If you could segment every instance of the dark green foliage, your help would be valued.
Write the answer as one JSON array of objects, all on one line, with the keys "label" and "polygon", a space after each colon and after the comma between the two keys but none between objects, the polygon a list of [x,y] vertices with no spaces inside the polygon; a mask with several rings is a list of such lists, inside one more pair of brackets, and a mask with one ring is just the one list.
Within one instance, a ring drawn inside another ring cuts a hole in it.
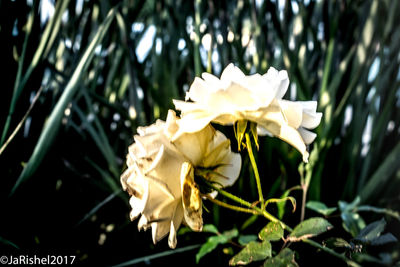
[{"label": "dark green foliage", "polygon": [[276,256],[266,261],[265,262],[263,266],[266,267],[297,267],[298,265],[295,260],[295,253],[291,250],[289,248],[285,248]]}]

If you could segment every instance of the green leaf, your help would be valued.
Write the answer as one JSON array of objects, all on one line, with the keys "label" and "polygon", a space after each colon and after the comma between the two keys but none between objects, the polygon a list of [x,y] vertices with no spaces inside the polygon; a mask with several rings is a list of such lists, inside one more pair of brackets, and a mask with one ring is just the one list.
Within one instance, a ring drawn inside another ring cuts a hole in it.
[{"label": "green leaf", "polygon": [[395,242],[398,240],[391,233],[387,233],[383,235],[380,234],[384,231],[386,225],[386,221],[383,218],[380,220],[372,223],[363,228],[354,240],[358,241],[364,244],[379,245],[383,245],[389,243]]},{"label": "green leaf", "polygon": [[[282,219],[285,212],[286,201],[282,201],[284,202],[279,202],[277,203],[278,213],[278,218],[281,219]],[[287,190],[281,195],[281,199],[284,199],[288,197],[291,191],[296,190],[302,190],[301,187],[302,186],[296,186]],[[292,203],[293,205],[293,202]]]},{"label": "green leaf", "polygon": [[368,225],[360,231],[360,232],[355,239],[356,240],[366,243],[367,243],[380,236],[381,232],[385,229],[386,223],[386,221],[382,218],[381,220],[377,221],[374,222]]},{"label": "green leaf", "polygon": [[357,207],[361,202],[361,200],[359,196],[358,196],[352,201],[354,202],[348,203],[344,201],[339,201],[339,207],[341,211],[351,211]]},{"label": "green leaf", "polygon": [[307,201],[306,207],[312,210],[325,216],[327,216],[331,214],[337,210],[337,208],[336,207],[328,208],[324,203],[317,201],[309,201],[308,203]]},{"label": "green leaf", "polygon": [[234,230],[226,231],[219,235],[209,237],[206,242],[201,247],[199,251],[196,255],[196,263],[199,263],[200,259],[204,256],[212,251],[220,244],[224,244],[228,242],[233,238],[237,236],[238,236],[238,230],[236,229],[232,229]]},{"label": "green leaf", "polygon": [[266,208],[269,203],[276,203],[278,204],[284,202],[290,201],[292,205],[293,209],[292,212],[294,213],[296,209],[296,202],[295,198],[294,198],[290,196],[286,196],[288,197],[277,198],[273,198],[269,199],[265,202],[265,206]]},{"label": "green leaf", "polygon": [[261,240],[276,241],[280,240],[283,237],[284,231],[280,223],[276,222],[269,222],[259,233],[259,237]]},{"label": "green leaf", "polygon": [[331,237],[333,238],[329,238],[323,242],[324,246],[328,247],[329,248],[346,248],[350,249],[351,247],[350,243],[349,243],[345,240],[341,238]]},{"label": "green leaf", "polygon": [[360,197],[356,197],[356,198],[353,202],[349,203],[343,201],[339,201],[339,208],[341,212],[341,216],[343,223],[343,228],[348,232],[354,237],[358,235],[359,233],[366,225],[364,221],[360,215],[353,210],[359,205],[360,201]]},{"label": "green leaf", "polygon": [[198,264],[201,258],[212,251],[220,244],[224,244],[226,241],[226,239],[224,237],[220,236],[211,236],[213,237],[209,237],[207,241],[202,245],[200,249],[196,255],[196,263]]},{"label": "green leaf", "polygon": [[358,213],[352,213],[344,212],[346,213],[342,213],[341,216],[343,223],[343,228],[353,236],[356,236],[359,232],[361,229],[365,227],[365,223],[364,221]]},{"label": "green leaf", "polygon": [[292,242],[300,241],[306,239],[307,239],[325,232],[333,227],[328,221],[323,218],[317,217],[313,218],[311,218],[302,222],[295,227],[293,231],[288,237],[287,239]]},{"label": "green leaf", "polygon": [[187,227],[180,227],[177,234],[179,235],[183,235],[187,233],[193,232],[194,231],[190,228],[186,226]]},{"label": "green leaf", "polygon": [[289,248],[285,248],[276,256],[267,260],[264,264],[263,266],[266,267],[298,267],[298,265],[295,261],[295,253],[291,250]]},{"label": "green leaf", "polygon": [[243,246],[251,242],[251,241],[255,241],[257,240],[257,236],[255,235],[240,235],[238,239],[239,244]]},{"label": "green leaf", "polygon": [[217,234],[219,232],[217,228],[215,228],[217,227],[211,224],[207,224],[203,226],[202,232],[207,232]]},{"label": "green leaf", "polygon": [[393,243],[398,241],[398,239],[390,233],[386,233],[386,234],[379,236],[379,237],[372,240],[371,243],[372,246],[376,246],[385,245],[389,243]]},{"label": "green leaf", "polygon": [[252,261],[256,261],[263,260],[269,257],[271,257],[271,245],[269,241],[258,242],[256,241],[251,241],[250,243],[245,246],[242,250],[229,261],[229,264],[232,266],[241,265],[245,265],[251,263]]}]

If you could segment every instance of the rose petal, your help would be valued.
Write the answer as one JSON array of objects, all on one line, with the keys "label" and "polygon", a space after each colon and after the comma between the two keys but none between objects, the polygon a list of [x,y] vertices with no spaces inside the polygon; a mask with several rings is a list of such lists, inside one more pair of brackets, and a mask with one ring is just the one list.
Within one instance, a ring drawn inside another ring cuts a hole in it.
[{"label": "rose petal", "polygon": [[200,131],[206,127],[218,114],[214,115],[200,111],[198,112],[193,112],[188,114],[184,116],[177,122],[179,126],[179,130],[175,133],[171,139],[173,141],[180,137],[182,134],[187,133],[194,133]]},{"label": "rose petal", "polygon": [[202,77],[206,83],[207,85],[207,87],[210,92],[210,93],[219,90],[223,89],[223,85],[219,79],[213,75],[206,72],[204,72],[203,74],[202,72]]},{"label": "rose petal", "polygon": [[215,169],[215,174],[211,174],[210,176],[210,180],[223,187],[227,187],[233,185],[237,179],[240,173],[241,165],[241,158],[240,154],[236,153],[230,153],[226,155],[226,157],[222,161],[221,166]]},{"label": "rose petal", "polygon": [[301,127],[298,130],[303,140],[306,145],[311,144],[315,139],[317,135],[316,134]]},{"label": "rose petal", "polygon": [[311,113],[304,111],[303,114],[303,120],[301,124],[302,127],[309,129],[313,129],[317,127],[320,123],[322,117],[322,113]]},{"label": "rose petal", "polygon": [[160,208],[153,214],[157,217],[153,217],[155,221],[151,223],[152,231],[152,235],[153,243],[155,244],[166,236],[169,232],[171,228],[171,224],[173,221],[176,209],[180,203],[179,199],[168,202],[167,202],[160,206]]},{"label": "rose petal", "polygon": [[177,206],[175,210],[175,213],[171,222],[170,232],[168,240],[169,247],[171,248],[175,248],[177,243],[177,239],[176,237],[177,231],[180,226],[183,219],[183,208],[180,202],[177,202]]},{"label": "rose petal", "polygon": [[176,147],[193,165],[197,166],[201,166],[202,162],[205,157],[207,152],[207,148],[215,133],[215,130],[209,125],[204,128],[204,129],[200,131],[195,134],[190,134],[186,133],[182,135],[178,138],[173,141],[173,143]]},{"label": "rose petal", "polygon": [[289,82],[288,76],[286,71],[280,71],[278,72],[275,68],[271,67],[270,67],[267,72],[267,73],[262,76],[265,81],[265,83],[268,87],[268,90],[272,90],[275,94],[275,98],[278,99],[282,99],[282,98],[285,94],[288,88]]},{"label": "rose petal", "polygon": [[296,129],[292,127],[287,124],[286,119],[280,111],[279,113],[279,108],[275,106],[271,106],[269,107],[258,111],[253,114],[249,113],[248,116],[253,118],[253,121],[257,122],[259,127],[263,128],[273,135],[290,144],[296,148],[303,156],[303,160],[307,163],[308,157],[308,152],[306,151],[306,147],[302,138],[300,134]]},{"label": "rose petal", "polygon": [[245,76],[243,72],[238,68],[236,67],[231,63],[225,68],[221,75],[220,81],[224,84],[225,88],[227,88],[233,80],[233,82],[240,82]]},{"label": "rose petal", "polygon": [[210,92],[205,81],[200,78],[196,77],[189,90],[186,94],[185,100],[189,100],[190,99],[194,101],[203,102],[203,103],[207,101]]},{"label": "rose petal", "polygon": [[152,182],[157,183],[160,188],[168,195],[172,198],[180,198],[180,182],[178,178],[180,174],[180,167],[183,159],[173,154],[169,151],[165,149],[165,146],[161,146],[159,152],[153,163],[152,169],[151,167],[146,174],[146,177],[151,179]]},{"label": "rose petal", "polygon": [[303,109],[302,105],[296,102],[289,101],[285,100],[280,100],[279,103],[282,109],[282,111],[287,121],[288,125],[296,129],[300,127],[301,124],[303,119],[302,117],[303,113]]}]

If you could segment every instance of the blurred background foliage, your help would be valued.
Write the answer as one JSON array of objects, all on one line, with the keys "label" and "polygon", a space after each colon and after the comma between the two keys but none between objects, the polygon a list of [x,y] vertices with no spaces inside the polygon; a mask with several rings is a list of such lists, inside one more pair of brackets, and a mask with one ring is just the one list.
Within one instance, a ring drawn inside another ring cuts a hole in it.
[{"label": "blurred background foliage", "polygon": [[[172,98],[183,99],[194,77],[205,71],[218,75],[225,66],[232,62],[246,73],[265,73],[270,66],[288,71],[291,84],[285,98],[293,100],[318,100],[318,110],[324,113],[321,124],[316,130],[318,136],[311,148],[310,163],[302,166],[300,154],[284,142],[270,137],[261,137],[258,160],[265,197],[278,197],[289,194],[295,197],[301,207],[301,191],[295,190],[302,180],[309,181],[308,199],[320,201],[331,207],[352,202],[358,195],[360,204],[395,210],[400,208],[400,25],[400,2],[387,0],[375,1],[348,0],[326,1],[287,0],[191,1],[178,0],[70,1],[1,0],[0,5],[0,39],[2,95],[0,99],[1,168],[0,181],[0,247],[5,251],[58,252],[77,256],[82,263],[116,264],[167,250],[166,240],[156,246],[152,244],[149,232],[137,232],[136,222],[129,222],[128,195],[120,189],[119,176],[124,168],[125,155],[138,126],[153,123],[157,118],[165,119],[168,109],[173,108]],[[250,228],[261,229],[266,221],[221,209],[206,201],[205,222],[214,224],[221,230],[237,228],[245,234]],[[204,243],[207,234],[187,233],[178,237],[178,248],[187,248],[189,252],[170,251],[169,261],[186,259],[188,264],[194,264],[196,251],[190,246]],[[257,200],[255,183],[250,174],[247,156],[243,155],[244,162],[241,179],[229,190],[251,201]],[[226,266],[233,248],[228,246],[202,259],[200,264],[217,263]],[[299,222],[300,209],[293,213],[287,208],[270,206],[271,212],[280,215],[288,224]],[[315,261],[319,256],[310,249],[303,252],[298,260],[300,265]],[[399,221],[387,218],[389,230],[399,238]],[[366,212],[361,214],[367,223],[383,217],[374,213]],[[330,218],[341,235],[341,221],[339,215]],[[232,129],[224,128],[224,132],[232,139],[232,148],[237,150]],[[162,264],[163,259],[143,262]],[[306,209],[306,216],[314,212]]]}]

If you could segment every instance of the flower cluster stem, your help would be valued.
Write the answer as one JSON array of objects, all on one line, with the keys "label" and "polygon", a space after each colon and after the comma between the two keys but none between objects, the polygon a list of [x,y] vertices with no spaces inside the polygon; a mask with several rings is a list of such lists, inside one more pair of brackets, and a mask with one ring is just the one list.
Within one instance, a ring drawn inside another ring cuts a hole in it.
[{"label": "flower cluster stem", "polygon": [[[207,181],[206,180],[206,184],[210,187],[215,190],[220,194],[232,200],[249,208],[255,212],[253,214],[259,215],[264,217],[270,221],[279,223],[287,232],[291,233],[294,230],[289,226],[275,217],[265,210],[253,205],[249,202],[238,197],[224,190],[214,186],[214,185]],[[345,255],[340,254],[331,249],[320,244],[312,240],[308,239],[303,239],[302,242],[306,243],[321,250],[334,256],[346,262],[348,266],[357,267],[362,267],[359,264],[345,257]],[[239,211],[239,209],[244,209],[248,213],[248,209],[231,205],[225,203],[221,206],[225,207],[229,207],[227,205],[234,207],[235,210]],[[214,199],[213,202],[219,205],[224,202]]]},{"label": "flower cluster stem", "polygon": [[257,165],[255,159],[252,148],[251,140],[250,136],[248,132],[245,133],[246,141],[246,145],[249,156],[254,173],[256,181],[259,198],[259,200],[261,204],[262,209],[264,209],[264,201],[261,184],[260,178]]}]

